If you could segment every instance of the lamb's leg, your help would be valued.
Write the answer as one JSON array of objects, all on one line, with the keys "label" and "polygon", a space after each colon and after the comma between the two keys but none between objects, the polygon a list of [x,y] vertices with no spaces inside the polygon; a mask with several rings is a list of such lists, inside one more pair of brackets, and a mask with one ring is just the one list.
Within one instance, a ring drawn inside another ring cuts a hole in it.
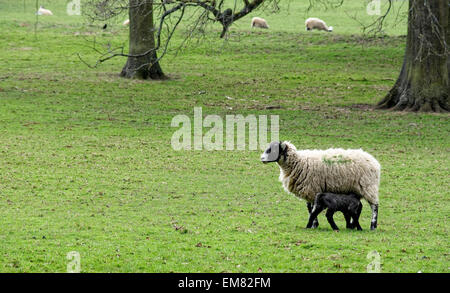
[{"label": "lamb's leg", "polygon": [[354,227],[352,221],[351,223],[352,218],[350,214],[346,212],[345,211],[344,215],[346,222],[346,228],[349,229],[353,229]]},{"label": "lamb's leg", "polygon": [[329,208],[327,211],[326,216],[329,223],[333,230],[339,230],[338,226],[335,223],[333,217],[333,215],[335,211]]},{"label": "lamb's leg", "polygon": [[354,218],[353,222],[355,225],[355,221],[356,222],[360,229],[357,230],[362,230],[361,226],[359,224],[359,220],[363,206],[361,202],[360,202],[357,208],[355,217]]},{"label": "lamb's leg", "polygon": [[372,212],[372,216],[370,229],[373,230],[375,230],[377,228],[378,210],[378,204],[370,204]]},{"label": "lamb's leg", "polygon": [[356,226],[357,230],[361,231],[362,229],[362,228],[359,223],[358,217],[359,216],[355,215],[353,217],[353,224],[355,228]]},{"label": "lamb's leg", "polygon": [[[313,222],[312,224],[312,228],[316,228],[320,225],[319,224],[317,217],[316,217]],[[307,206],[310,217],[311,217],[312,209],[312,203],[308,202],[307,201]]]},{"label": "lamb's leg", "polygon": [[319,205],[315,205],[310,214],[309,220],[307,225],[306,228],[316,228],[317,226],[314,227],[314,223],[317,223],[318,226],[317,217],[324,208],[323,207]]}]

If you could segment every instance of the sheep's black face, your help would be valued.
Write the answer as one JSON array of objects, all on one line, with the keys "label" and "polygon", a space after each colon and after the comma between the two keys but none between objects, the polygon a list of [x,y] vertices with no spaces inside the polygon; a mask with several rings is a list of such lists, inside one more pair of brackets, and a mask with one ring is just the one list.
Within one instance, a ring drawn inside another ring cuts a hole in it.
[{"label": "sheep's black face", "polygon": [[265,164],[271,162],[278,162],[278,161],[280,158],[282,149],[281,148],[281,143],[279,142],[271,142],[269,146],[264,152],[261,156],[261,161]]}]

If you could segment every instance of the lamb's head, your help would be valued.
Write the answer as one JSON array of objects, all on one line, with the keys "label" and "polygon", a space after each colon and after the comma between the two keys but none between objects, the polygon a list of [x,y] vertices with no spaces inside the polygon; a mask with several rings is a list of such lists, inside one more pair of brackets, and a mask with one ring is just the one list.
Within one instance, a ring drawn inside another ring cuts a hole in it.
[{"label": "lamb's head", "polygon": [[264,164],[272,162],[278,162],[281,160],[285,160],[287,152],[291,145],[293,147],[289,142],[275,141],[270,143],[268,147],[261,156],[261,160]]}]

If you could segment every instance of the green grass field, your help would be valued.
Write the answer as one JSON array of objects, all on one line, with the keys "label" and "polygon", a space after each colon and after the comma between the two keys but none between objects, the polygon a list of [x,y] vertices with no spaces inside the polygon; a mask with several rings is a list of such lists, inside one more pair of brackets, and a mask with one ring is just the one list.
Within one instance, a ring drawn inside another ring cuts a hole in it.
[{"label": "green grass field", "polygon": [[[56,14],[52,17],[40,17],[35,29],[34,1],[26,1],[25,10],[22,1],[0,0],[0,272],[66,272],[68,251],[80,252],[81,272],[364,272],[371,260],[366,257],[372,250],[381,254],[382,272],[449,272],[449,174],[450,124],[448,115],[388,112],[375,110],[371,107],[387,93],[399,73],[404,51],[405,22],[386,27],[387,37],[366,40],[361,39],[361,27],[344,12],[352,11],[368,22],[363,3],[352,0],[339,9],[318,9],[305,13],[305,1],[292,1],[278,13],[262,12],[271,26],[271,30],[250,30],[249,15],[234,25],[228,41],[218,39],[219,27],[212,27],[201,43],[194,39],[175,57],[176,50],[187,32],[182,24],[161,64],[170,79],[166,81],[123,80],[117,76],[126,60],[118,57],[92,70],[81,62],[77,54],[93,65],[99,56],[90,48],[95,35],[100,49],[109,41],[114,47],[127,42],[127,29],[120,25],[123,18],[118,18],[103,32],[100,24],[86,25],[82,16],[65,16],[65,1],[39,1]],[[202,107],[203,115],[214,114],[224,117],[229,114],[280,115],[280,139],[289,140],[300,149],[361,148],[375,156],[382,166],[379,225],[377,231],[370,231],[370,207],[365,201],[361,221],[364,231],[347,231],[341,213],[334,216],[341,232],[333,232],[322,213],[319,217],[320,228],[305,230],[308,217],[305,202],[285,193],[278,180],[279,170],[275,164],[262,165],[259,159],[262,151],[174,151],[169,143],[176,128],[170,127],[173,116],[183,114],[193,117],[194,107]],[[321,17],[336,30],[332,33],[304,31],[304,19],[310,16]]]}]

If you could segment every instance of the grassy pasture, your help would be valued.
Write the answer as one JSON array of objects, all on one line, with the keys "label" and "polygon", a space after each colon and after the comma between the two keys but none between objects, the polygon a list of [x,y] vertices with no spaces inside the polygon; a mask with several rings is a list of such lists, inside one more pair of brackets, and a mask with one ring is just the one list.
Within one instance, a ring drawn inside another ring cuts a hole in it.
[{"label": "grassy pasture", "polygon": [[[175,57],[176,49],[186,35],[186,26],[182,25],[161,65],[170,78],[166,81],[140,81],[119,79],[117,75],[126,60],[117,57],[93,70],[82,63],[77,54],[93,65],[98,57],[90,47],[94,35],[101,49],[107,43],[118,46],[127,42],[127,30],[119,25],[124,18],[115,19],[104,32],[99,24],[86,24],[82,17],[65,15],[65,1],[39,1],[56,14],[52,17],[40,17],[35,27],[34,1],[16,1],[0,0],[0,184],[0,272],[66,272],[68,251],[80,252],[82,272],[365,272],[370,260],[366,255],[375,250],[381,254],[382,272],[449,272],[448,222],[449,216],[449,116],[444,114],[395,113],[374,110],[370,107],[381,99],[395,82],[403,59],[405,26],[404,21],[395,26],[391,17],[386,37],[362,41],[360,26],[344,12],[351,11],[369,23],[362,1],[349,1],[339,9],[317,9],[305,14],[305,1],[291,1],[288,8],[276,14],[261,12],[271,26],[271,30],[250,30],[248,16],[235,25],[227,42],[217,39],[219,27],[212,27],[201,43],[193,40]],[[174,115],[185,114],[192,118],[194,107],[202,107],[203,115],[214,114],[224,117],[231,114],[280,115],[280,139],[292,141],[299,149],[339,147],[362,148],[375,156],[382,165],[379,229],[369,232],[370,208],[365,201],[361,218],[362,232],[345,230],[342,215],[334,216],[341,232],[333,233],[322,213],[318,230],[306,230],[307,212],[304,202],[284,192],[278,179],[279,171],[275,164],[264,165],[259,162],[260,151],[174,151],[169,144],[175,129],[169,126]],[[307,16],[319,16],[335,27],[333,33],[304,31],[303,21]]]}]

